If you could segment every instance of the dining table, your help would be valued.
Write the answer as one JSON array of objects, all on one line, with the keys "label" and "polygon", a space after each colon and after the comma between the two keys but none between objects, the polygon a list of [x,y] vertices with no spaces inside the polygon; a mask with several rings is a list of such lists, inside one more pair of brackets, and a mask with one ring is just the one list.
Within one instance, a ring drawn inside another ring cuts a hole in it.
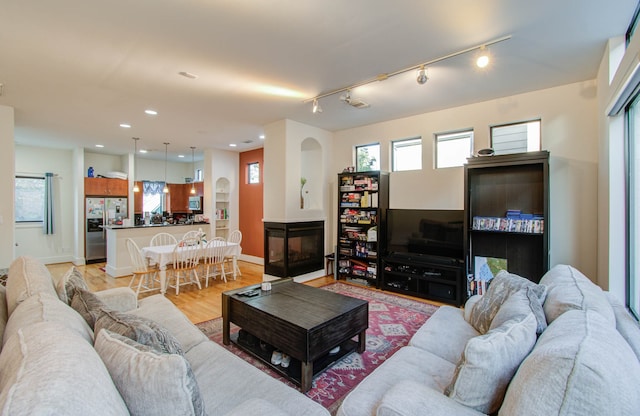
[{"label": "dining table", "polygon": [[[145,257],[149,258],[151,262],[157,264],[159,268],[160,282],[160,292],[164,295],[166,291],[167,285],[166,271],[169,264],[173,262],[173,254],[176,244],[168,244],[170,245],[148,246],[141,249],[142,253]],[[236,279],[237,267],[237,259],[241,252],[241,247],[239,243],[230,242],[219,240],[213,240],[215,245],[223,245],[227,247],[225,255],[232,258],[233,266],[233,278]],[[177,247],[178,250],[200,250],[199,256],[205,255],[206,244],[199,244],[188,246],[181,246]]]}]

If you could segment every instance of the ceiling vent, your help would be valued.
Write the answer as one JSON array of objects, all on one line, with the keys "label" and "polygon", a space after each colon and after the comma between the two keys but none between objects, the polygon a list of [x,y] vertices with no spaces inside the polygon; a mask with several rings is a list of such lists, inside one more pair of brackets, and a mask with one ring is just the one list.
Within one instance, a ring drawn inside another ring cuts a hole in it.
[{"label": "ceiling vent", "polygon": [[359,109],[368,108],[370,105],[362,100],[363,99],[356,98],[352,98],[350,95],[350,90],[347,90],[345,94],[340,97],[340,100],[347,104]]}]

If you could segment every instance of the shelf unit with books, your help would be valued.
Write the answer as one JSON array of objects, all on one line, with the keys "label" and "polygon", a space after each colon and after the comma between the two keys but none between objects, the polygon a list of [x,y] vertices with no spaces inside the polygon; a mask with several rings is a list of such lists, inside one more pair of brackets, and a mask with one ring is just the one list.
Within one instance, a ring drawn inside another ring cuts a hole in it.
[{"label": "shelf unit with books", "polygon": [[345,172],[338,174],[338,219],[337,242],[337,265],[338,277],[358,283],[379,287],[379,272],[381,268],[380,257],[384,252],[386,225],[385,217],[388,206],[389,190],[389,173],[380,171],[370,172]]},{"label": "shelf unit with books", "polygon": [[501,268],[506,267],[508,271],[538,282],[549,267],[549,151],[532,152],[469,158],[465,167],[465,223],[466,265],[468,280],[467,296],[486,290],[486,281]]}]

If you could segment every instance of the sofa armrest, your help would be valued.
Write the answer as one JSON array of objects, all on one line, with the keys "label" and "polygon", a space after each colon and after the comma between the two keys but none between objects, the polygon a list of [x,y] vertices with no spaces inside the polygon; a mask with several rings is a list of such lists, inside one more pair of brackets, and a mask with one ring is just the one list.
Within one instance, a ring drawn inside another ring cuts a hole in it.
[{"label": "sofa armrest", "polygon": [[134,291],[128,287],[121,287],[117,288],[113,288],[95,292],[95,295],[111,309],[120,312],[125,312],[137,309],[138,306],[137,297]]},{"label": "sofa armrest", "polygon": [[403,380],[397,384],[386,393],[384,395],[377,410],[377,416],[399,416],[438,415],[479,416],[485,415],[473,409],[465,407],[442,393],[417,382],[408,380]]}]

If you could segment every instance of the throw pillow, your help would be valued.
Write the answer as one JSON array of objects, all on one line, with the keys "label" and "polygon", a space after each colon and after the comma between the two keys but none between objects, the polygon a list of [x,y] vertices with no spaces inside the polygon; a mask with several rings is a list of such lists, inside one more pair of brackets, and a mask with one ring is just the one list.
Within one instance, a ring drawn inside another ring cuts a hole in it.
[{"label": "throw pillow", "polygon": [[87,290],[75,287],[73,291],[73,295],[71,301],[70,306],[78,312],[87,322],[92,329],[94,329],[96,320],[102,313],[106,306],[95,294]]},{"label": "throw pillow", "polygon": [[106,329],[110,331],[126,337],[154,349],[158,352],[183,355],[182,346],[172,334],[166,329],[152,320],[134,315],[111,311],[103,311],[103,314],[96,320],[95,333],[98,333],[102,329]]},{"label": "throw pillow", "polygon": [[510,320],[483,335],[472,338],[467,343],[451,383],[445,390],[446,395],[465,406],[486,414],[492,414],[500,408],[508,385],[522,362],[531,351],[536,341],[536,318],[531,312],[520,320],[516,319]]},{"label": "throw pillow", "polygon": [[32,257],[26,256],[21,256],[12,262],[9,269],[6,287],[6,295],[8,316],[10,316],[17,305],[32,295],[43,291],[51,294],[57,296],[52,277],[47,268],[42,262]]},{"label": "throw pillow", "polygon": [[73,265],[58,281],[55,286],[57,294],[61,301],[70,304],[74,291],[75,287],[88,291],[89,289],[80,271]]},{"label": "throw pillow", "polygon": [[543,304],[546,296],[546,287],[541,285],[536,284],[523,277],[505,271],[501,271],[493,278],[488,290],[472,308],[470,315],[469,323],[481,334],[485,334],[490,328],[491,322],[499,310],[501,306],[511,294],[515,293],[521,290],[525,291],[527,295],[527,302],[537,321],[537,333],[541,333],[546,327],[546,320],[543,308]]},{"label": "throw pillow", "polygon": [[188,361],[182,355],[159,353],[151,348],[133,341],[128,338],[106,330],[101,330],[96,337],[95,348],[102,359],[110,374],[114,383],[119,391],[132,415],[205,415],[203,401],[201,397],[198,385]]}]

